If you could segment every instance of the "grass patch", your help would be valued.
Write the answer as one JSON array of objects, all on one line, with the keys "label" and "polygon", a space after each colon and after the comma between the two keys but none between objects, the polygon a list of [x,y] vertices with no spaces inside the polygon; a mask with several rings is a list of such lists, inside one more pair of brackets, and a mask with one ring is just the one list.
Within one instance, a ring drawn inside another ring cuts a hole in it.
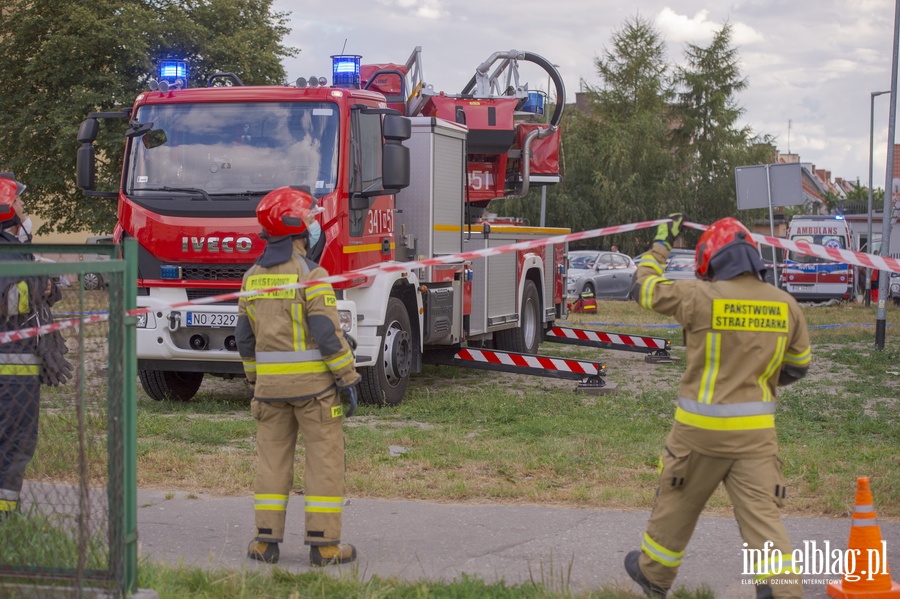
[{"label": "grass patch", "polygon": [[[534,582],[508,586],[501,582],[488,584],[476,578],[464,576],[452,582],[432,581],[408,582],[374,576],[362,583],[356,576],[348,574],[337,576],[318,570],[302,573],[291,573],[276,567],[265,573],[227,570],[210,571],[197,568],[173,567],[143,561],[139,568],[139,587],[155,589],[163,599],[253,599],[263,597],[294,599],[309,597],[327,597],[331,599],[539,599],[565,598],[574,599],[636,599],[644,596],[616,587],[580,593],[569,592],[564,573],[536,572]],[[713,594],[705,588],[693,591],[678,588],[673,595],[679,599],[712,599]]]},{"label": "grass patch", "polygon": [[32,509],[25,512],[14,512],[5,516],[0,527],[0,563],[6,568],[29,570],[40,569],[54,570],[64,568],[75,569],[81,555],[84,569],[105,570],[109,568],[107,548],[108,540],[104,534],[87,535],[83,540],[77,537],[78,526],[74,516],[60,513],[46,515]]}]

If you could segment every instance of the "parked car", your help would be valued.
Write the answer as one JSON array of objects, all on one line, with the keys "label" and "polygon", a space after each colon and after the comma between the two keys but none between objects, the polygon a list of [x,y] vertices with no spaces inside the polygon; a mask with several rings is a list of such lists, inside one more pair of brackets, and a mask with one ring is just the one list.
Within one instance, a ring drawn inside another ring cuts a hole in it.
[{"label": "parked car", "polygon": [[670,250],[669,256],[669,260],[672,260],[673,258],[686,256],[694,258],[696,253],[695,249],[674,248]]},{"label": "parked car", "polygon": [[[60,287],[71,287],[71,282],[64,276],[57,276],[53,277],[53,281]],[[39,255],[35,255],[34,258],[35,262],[40,263],[56,263],[56,261]]]},{"label": "parked car", "polygon": [[634,282],[637,267],[632,258],[619,252],[601,251],[571,251],[569,255],[569,265],[567,287],[567,293],[569,297],[578,297],[587,290],[599,298],[627,300]]},{"label": "parked car", "polygon": [[[82,287],[86,290],[94,290],[106,288],[108,281],[103,273],[88,272],[81,275]],[[105,235],[103,236],[96,236],[88,237],[85,243],[89,245],[94,244],[114,244],[113,235]],[[91,260],[108,260],[108,256],[99,255],[91,256]]]},{"label": "parked car", "polygon": [[670,254],[663,276],[669,279],[677,280],[680,279],[694,279],[695,275],[696,265],[695,258],[693,253],[678,253],[673,258]]}]

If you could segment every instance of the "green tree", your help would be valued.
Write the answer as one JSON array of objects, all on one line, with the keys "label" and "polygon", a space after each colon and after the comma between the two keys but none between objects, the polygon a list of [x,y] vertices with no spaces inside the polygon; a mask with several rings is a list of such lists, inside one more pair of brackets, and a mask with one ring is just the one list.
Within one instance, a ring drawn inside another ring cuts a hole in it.
[{"label": "green tree", "polygon": [[[673,97],[671,78],[660,33],[646,20],[638,16],[627,20],[623,26],[613,34],[611,47],[595,60],[600,86],[586,86],[589,96],[589,112],[573,119],[574,126],[567,139],[567,189],[580,203],[569,225],[578,230],[649,220],[671,211],[678,202],[677,181],[673,178],[674,168],[669,121],[670,103]],[[644,248],[643,234],[591,241],[584,245],[605,246],[615,243],[625,251],[634,253]]]},{"label": "green tree", "polygon": [[709,223],[726,216],[737,215],[735,167],[772,162],[775,157],[771,138],[755,136],[749,126],[739,126],[738,121],[744,112],[737,100],[737,95],[747,88],[748,82],[740,73],[738,51],[732,46],[732,26],[726,23],[714,36],[707,48],[691,44],[685,47],[686,65],[677,69],[676,81],[679,91],[675,112],[677,125],[673,132],[679,150],[683,172],[683,184],[688,193],[684,208],[694,221]]},{"label": "green tree", "polygon": [[[0,61],[4,63],[3,88],[0,92],[0,168],[14,171],[29,187],[28,208],[47,220],[48,229],[63,232],[87,229],[100,233],[110,231],[116,219],[115,201],[83,197],[74,184],[76,136],[79,125],[89,112],[129,109],[136,95],[144,90],[158,59],[177,55],[190,61],[191,81],[202,86],[213,71],[235,72],[247,84],[281,84],[285,79],[281,59],[297,53],[279,42],[287,32],[287,14],[272,11],[273,0],[99,0],[83,3],[54,0],[10,0],[0,11]],[[97,179],[114,189],[120,173],[124,122],[103,130],[97,143],[98,165]]]}]

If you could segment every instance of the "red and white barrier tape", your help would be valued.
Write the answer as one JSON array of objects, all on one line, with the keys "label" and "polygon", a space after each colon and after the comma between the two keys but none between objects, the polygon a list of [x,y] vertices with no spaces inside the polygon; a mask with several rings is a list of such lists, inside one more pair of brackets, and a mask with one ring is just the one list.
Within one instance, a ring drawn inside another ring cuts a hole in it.
[{"label": "red and white barrier tape", "polygon": [[[620,225],[526,241],[404,263],[392,263],[293,284],[249,291],[235,292],[169,304],[169,309],[200,305],[207,305],[287,289],[297,289],[323,283],[339,283],[363,276],[370,276],[488,257],[513,252],[535,249],[549,245],[577,241],[645,229],[670,221],[666,218],[624,225]],[[900,272],[900,261],[864,253],[854,252],[755,234],[751,236],[759,243],[801,253],[875,269]],[[108,313],[77,319],[60,321],[38,327],[0,333],[0,344],[32,337],[82,324],[88,324],[108,320]],[[128,316],[134,316],[158,309],[145,307],[127,311]],[[708,226],[696,223],[685,222],[685,226],[704,231]]]},{"label": "red and white barrier tape", "polygon": [[[792,241],[751,232],[751,237],[759,244],[771,246],[805,255],[818,257],[837,262],[851,264],[876,270],[881,270],[900,273],[900,260],[866,253],[827,247],[819,245]],[[685,226],[700,230],[706,230],[708,226],[695,223],[685,222]]]}]

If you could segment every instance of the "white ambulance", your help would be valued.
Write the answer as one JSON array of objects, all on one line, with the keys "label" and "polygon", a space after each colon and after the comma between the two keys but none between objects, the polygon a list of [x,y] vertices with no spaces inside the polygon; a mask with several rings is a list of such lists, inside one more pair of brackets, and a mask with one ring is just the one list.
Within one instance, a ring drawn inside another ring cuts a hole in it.
[{"label": "white ambulance", "polygon": [[[813,256],[803,255],[793,252],[788,252],[781,273],[782,288],[800,301],[852,300],[854,292],[854,267],[850,264],[836,262]],[[850,225],[840,216],[817,216],[805,215],[793,217],[788,228],[788,239],[795,242],[800,241],[837,249],[852,250],[852,235]]]}]

